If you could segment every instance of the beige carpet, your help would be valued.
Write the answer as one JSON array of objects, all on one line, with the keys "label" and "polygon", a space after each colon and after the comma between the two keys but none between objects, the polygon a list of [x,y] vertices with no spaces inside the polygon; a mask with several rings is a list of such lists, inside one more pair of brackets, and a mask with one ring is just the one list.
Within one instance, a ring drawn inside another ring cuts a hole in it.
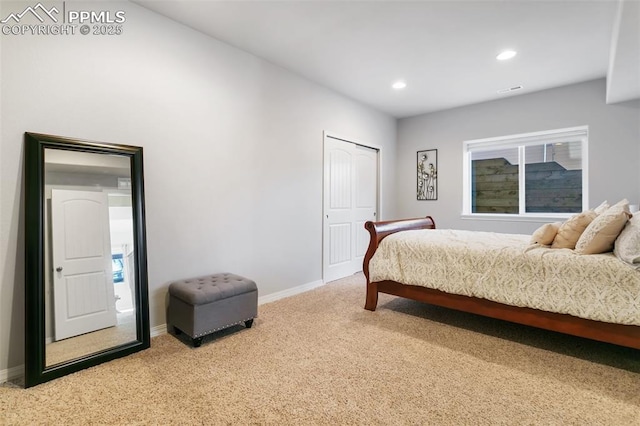
[{"label": "beige carpet", "polygon": [[7,384],[0,387],[0,424],[119,424],[124,425],[147,424],[274,424],[368,424],[549,424],[640,425],[640,351],[579,339],[382,295],[377,312],[363,311],[364,281],[360,275],[326,285],[316,290],[259,307],[260,316],[252,329],[238,328],[205,340],[201,348],[194,349],[170,334],[153,339],[151,349],[26,390]]},{"label": "beige carpet", "polygon": [[45,351],[46,357],[45,366],[51,366],[111,348],[131,341],[136,340],[136,331],[135,314],[132,312],[125,314],[118,314],[118,325],[54,342],[47,344]]}]

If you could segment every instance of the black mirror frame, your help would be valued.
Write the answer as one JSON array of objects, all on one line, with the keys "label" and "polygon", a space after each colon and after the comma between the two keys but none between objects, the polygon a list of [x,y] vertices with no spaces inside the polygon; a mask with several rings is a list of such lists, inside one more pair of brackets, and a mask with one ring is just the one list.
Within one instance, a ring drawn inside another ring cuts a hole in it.
[{"label": "black mirror frame", "polygon": [[[25,140],[25,277],[25,387],[29,387],[90,367],[140,351],[150,347],[150,338],[144,201],[143,158],[142,148],[133,146],[101,143],[49,135],[26,132]],[[136,270],[135,274],[136,284],[135,288],[136,332],[137,340],[51,366],[46,367],[45,338],[44,232],[44,151],[47,148],[103,154],[115,154],[130,157]]]}]

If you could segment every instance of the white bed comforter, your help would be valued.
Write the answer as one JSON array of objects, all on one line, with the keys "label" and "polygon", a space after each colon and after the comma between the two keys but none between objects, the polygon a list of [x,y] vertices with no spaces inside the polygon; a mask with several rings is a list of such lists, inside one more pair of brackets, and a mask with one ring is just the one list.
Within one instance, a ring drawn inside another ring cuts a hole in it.
[{"label": "white bed comforter", "polygon": [[529,245],[530,236],[524,235],[454,230],[435,230],[400,231],[383,239],[369,265],[371,281],[393,280],[405,284],[428,287],[450,293],[482,298],[509,305],[531,308],[611,323],[640,325],[640,272],[620,261],[611,253],[595,255],[580,255],[568,249],[551,249],[547,247]]}]

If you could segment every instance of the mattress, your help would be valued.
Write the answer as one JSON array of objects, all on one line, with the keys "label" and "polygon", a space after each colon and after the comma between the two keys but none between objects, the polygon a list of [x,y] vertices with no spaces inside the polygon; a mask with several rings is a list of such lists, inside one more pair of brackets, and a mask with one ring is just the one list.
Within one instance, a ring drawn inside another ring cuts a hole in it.
[{"label": "mattress", "polygon": [[382,240],[369,265],[370,281],[391,280],[405,284],[426,287],[454,294],[477,297],[513,306],[526,307],[593,320],[617,324],[640,325],[640,272],[616,258],[612,253],[592,255],[580,255],[569,249],[554,249],[544,246],[528,244],[531,236],[527,235],[442,229],[404,231],[389,235]]}]

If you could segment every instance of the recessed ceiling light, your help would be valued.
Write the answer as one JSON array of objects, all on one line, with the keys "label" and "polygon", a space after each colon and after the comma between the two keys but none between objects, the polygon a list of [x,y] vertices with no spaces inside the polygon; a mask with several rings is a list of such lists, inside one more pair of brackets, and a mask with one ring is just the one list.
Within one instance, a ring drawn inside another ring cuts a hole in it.
[{"label": "recessed ceiling light", "polygon": [[517,52],[512,50],[506,50],[497,55],[496,59],[502,61],[510,59],[517,55]]},{"label": "recessed ceiling light", "polygon": [[406,82],[402,81],[396,81],[396,82],[392,84],[392,88],[398,90],[400,90],[406,88],[407,85]]}]

